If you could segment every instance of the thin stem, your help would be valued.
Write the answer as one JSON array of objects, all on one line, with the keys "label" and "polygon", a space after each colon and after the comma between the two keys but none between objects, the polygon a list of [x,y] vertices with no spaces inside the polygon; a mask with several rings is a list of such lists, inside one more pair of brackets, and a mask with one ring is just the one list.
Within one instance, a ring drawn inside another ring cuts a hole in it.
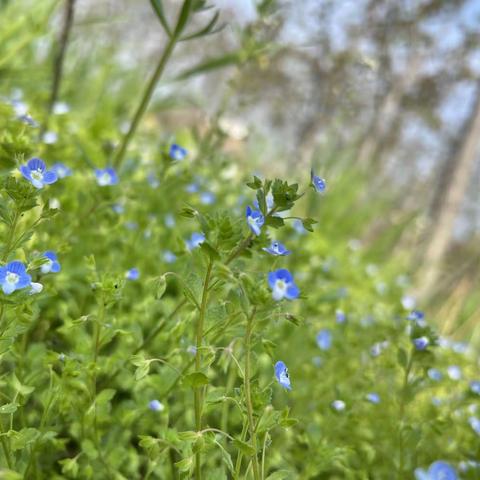
[{"label": "thin stem", "polygon": [[250,386],[251,374],[251,340],[253,329],[253,321],[256,311],[256,307],[254,307],[251,314],[247,320],[247,328],[245,336],[245,369],[244,382],[245,398],[247,410],[248,424],[251,445],[255,452],[252,458],[253,475],[255,480],[259,480],[260,478],[257,451],[257,443],[254,420]]},{"label": "thin stem", "polygon": [[[10,452],[8,442],[5,436],[1,435],[0,437],[0,441],[4,455],[5,458],[9,469],[12,469],[12,461],[10,456]],[[0,420],[0,433],[3,433],[4,428],[3,423],[4,422]]]},{"label": "thin stem", "polygon": [[157,84],[173,51],[177,41],[177,37],[174,35],[169,39],[157,66],[144,92],[141,100],[136,110],[128,131],[125,135],[113,161],[113,166],[116,168],[120,168],[126,153],[128,147],[149,104],[154,91]]},{"label": "thin stem", "polygon": [[[240,472],[243,456],[242,452],[239,449],[237,456],[235,468],[235,473],[234,478],[238,480],[240,476]],[[248,428],[248,424],[244,423],[241,434],[241,440],[244,441],[245,439]]]},{"label": "thin stem", "polygon": [[[196,338],[196,348],[195,365],[196,371],[200,371],[201,367],[201,350],[204,332],[203,333],[204,323],[207,306],[209,287],[212,272],[213,260],[209,259],[203,287],[203,290],[197,327]],[[201,387],[194,388],[194,398],[195,414],[196,430],[200,431],[202,428],[203,392]],[[201,480],[201,453],[200,451],[195,454],[195,476],[196,480]]]},{"label": "thin stem", "polygon": [[47,109],[47,114],[42,128],[40,134],[41,137],[48,128],[49,120],[55,104],[58,98],[60,89],[61,81],[63,76],[64,62],[70,35],[73,24],[75,0],[66,0],[64,19],[63,26],[59,42],[59,48],[55,57],[54,64],[53,80],[51,92]]}]

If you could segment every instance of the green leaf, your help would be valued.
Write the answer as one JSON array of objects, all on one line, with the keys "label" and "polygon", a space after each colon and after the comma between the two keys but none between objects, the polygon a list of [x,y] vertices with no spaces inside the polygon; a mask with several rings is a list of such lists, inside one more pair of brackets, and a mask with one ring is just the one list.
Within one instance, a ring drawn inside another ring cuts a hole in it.
[{"label": "green leaf", "polygon": [[165,293],[167,287],[166,274],[163,275],[159,277],[158,277],[155,294],[155,298],[156,300],[160,300],[163,296]]},{"label": "green leaf", "polygon": [[149,361],[145,361],[142,365],[137,368],[135,372],[135,380],[138,381],[142,379],[148,375],[150,366],[150,362]]},{"label": "green leaf", "polygon": [[186,472],[188,471],[192,468],[193,464],[193,455],[189,457],[185,458],[180,461],[175,463],[175,466],[182,472]]},{"label": "green leaf", "polygon": [[254,178],[252,182],[247,182],[246,185],[250,188],[254,190],[257,190],[261,188],[262,187],[262,183],[261,179],[256,176],[254,176]]},{"label": "green leaf", "polygon": [[313,225],[317,223],[319,223],[318,222],[311,218],[306,218],[301,220],[304,228],[308,231],[313,232]]},{"label": "green leaf", "polygon": [[204,241],[200,246],[201,251],[207,255],[212,261],[218,260],[221,258],[218,252],[208,241]]},{"label": "green leaf", "polygon": [[62,474],[67,475],[70,477],[77,478],[79,469],[79,464],[78,466],[77,460],[78,456],[75,456],[77,457],[64,459],[58,462],[62,467]]},{"label": "green leaf", "polygon": [[153,8],[162,26],[169,37],[171,37],[172,33],[164,12],[163,4],[163,0],[150,0]]},{"label": "green leaf", "polygon": [[217,33],[223,29],[224,25],[214,29],[214,27],[218,20],[220,13],[218,9],[212,17],[208,24],[203,28],[194,33],[182,38],[181,37],[181,41],[188,41],[199,37],[213,34]]},{"label": "green leaf", "polygon": [[101,405],[106,404],[112,400],[117,390],[113,389],[103,389],[97,396],[96,401],[97,405]]},{"label": "green leaf", "polygon": [[174,32],[174,36],[178,38],[183,31],[188,21],[191,12],[192,4],[193,0],[184,0]]},{"label": "green leaf", "polygon": [[0,414],[10,414],[14,413],[17,409],[18,408],[18,404],[14,403],[9,403],[2,405],[0,408]]},{"label": "green leaf", "polygon": [[280,228],[284,226],[285,224],[283,218],[276,216],[268,216],[265,221],[265,225],[270,226],[274,228]]},{"label": "green leaf", "polygon": [[28,445],[34,442],[40,435],[40,431],[34,428],[25,428],[17,432],[12,430],[7,433],[10,438],[11,447],[13,451],[19,450],[24,448]]},{"label": "green leaf", "polygon": [[238,450],[244,455],[248,457],[252,456],[256,453],[254,448],[249,444],[243,441],[238,439],[234,439],[233,442],[233,446]]},{"label": "green leaf", "polygon": [[200,372],[193,372],[183,377],[183,381],[184,385],[189,386],[193,388],[197,388],[208,384],[209,382],[208,378],[204,373]]}]

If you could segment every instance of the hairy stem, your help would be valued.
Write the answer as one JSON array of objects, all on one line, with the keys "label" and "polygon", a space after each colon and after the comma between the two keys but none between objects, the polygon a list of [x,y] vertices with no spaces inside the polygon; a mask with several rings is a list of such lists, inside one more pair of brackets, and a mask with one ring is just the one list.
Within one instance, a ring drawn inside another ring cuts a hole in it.
[{"label": "hairy stem", "polygon": [[[213,263],[211,259],[209,259],[203,287],[203,290],[197,326],[196,339],[196,348],[195,365],[196,371],[200,371],[201,367],[201,347],[202,349],[204,323],[207,306],[209,287],[211,278]],[[203,394],[203,387],[198,387],[194,389],[194,398],[195,414],[196,430],[201,432],[202,426]],[[201,480],[201,452],[197,452],[195,456],[195,476],[196,480]]]},{"label": "hairy stem", "polygon": [[245,336],[245,367],[244,384],[245,398],[247,410],[248,422],[248,427],[251,445],[255,452],[252,458],[253,475],[255,480],[260,480],[259,467],[257,453],[257,443],[254,420],[253,413],[253,408],[251,396],[250,382],[251,378],[251,340],[253,329],[253,322],[256,311],[256,307],[254,307],[251,314],[247,320],[247,328]]}]

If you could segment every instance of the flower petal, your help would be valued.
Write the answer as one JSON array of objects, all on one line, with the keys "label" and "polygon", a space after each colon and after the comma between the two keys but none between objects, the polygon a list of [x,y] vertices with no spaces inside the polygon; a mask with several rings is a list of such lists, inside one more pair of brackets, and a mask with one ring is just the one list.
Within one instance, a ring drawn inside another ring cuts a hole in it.
[{"label": "flower petal", "polygon": [[51,184],[57,181],[58,179],[57,174],[53,171],[48,171],[44,173],[43,179],[43,183],[46,184]]}]

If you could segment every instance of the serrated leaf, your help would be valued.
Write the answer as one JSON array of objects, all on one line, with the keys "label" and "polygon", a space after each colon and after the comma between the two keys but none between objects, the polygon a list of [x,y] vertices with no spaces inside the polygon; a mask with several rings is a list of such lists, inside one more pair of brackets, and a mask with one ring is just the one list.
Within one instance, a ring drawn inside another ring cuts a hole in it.
[{"label": "serrated leaf", "polygon": [[10,437],[11,449],[14,451],[19,450],[24,448],[35,441],[40,435],[40,431],[34,428],[25,428],[17,432],[15,431],[9,431],[8,436]]},{"label": "serrated leaf", "polygon": [[238,450],[244,455],[248,457],[252,456],[256,453],[254,448],[249,444],[243,441],[238,439],[234,439],[232,443],[234,447]]}]

